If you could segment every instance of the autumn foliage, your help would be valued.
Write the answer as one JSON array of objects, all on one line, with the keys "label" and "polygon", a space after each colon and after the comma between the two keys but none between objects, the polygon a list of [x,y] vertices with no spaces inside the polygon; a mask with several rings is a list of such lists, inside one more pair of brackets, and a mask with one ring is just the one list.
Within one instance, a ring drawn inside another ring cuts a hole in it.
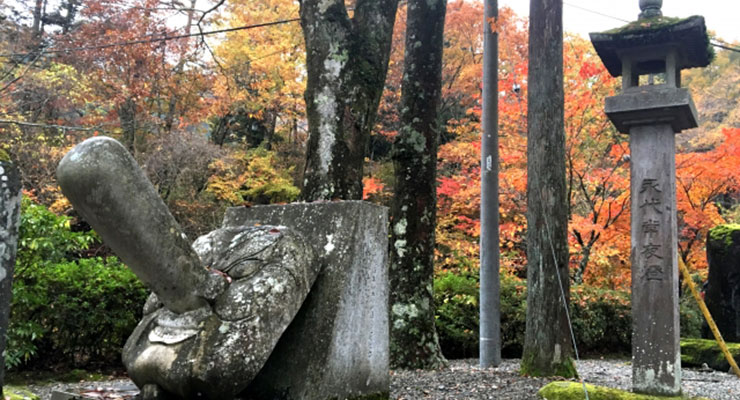
[{"label": "autumn foliage", "polygon": [[[0,90],[0,149],[9,152],[22,169],[24,185],[37,201],[60,213],[71,211],[52,179],[56,162],[71,146],[89,136],[104,134],[121,139],[143,165],[162,196],[192,236],[219,224],[219,215],[227,205],[293,201],[302,180],[306,135],[304,95],[306,74],[304,40],[298,22],[298,3],[290,0],[231,1],[206,13],[207,7],[192,1],[179,9],[161,0],[92,0],[76,10],[72,23],[52,22],[36,31],[23,18],[0,20],[3,36],[0,43],[2,74]],[[629,137],[618,133],[603,113],[604,98],[617,93],[620,81],[609,76],[587,39],[568,35],[564,45],[566,161],[568,196],[570,258],[573,281],[603,288],[626,289],[630,282]],[[438,178],[437,271],[476,271],[478,264],[480,176],[480,109],[483,12],[481,2],[450,0],[447,7],[442,92]],[[736,55],[720,51],[714,66],[684,73],[699,106],[702,128],[678,135],[677,180],[680,256],[693,271],[703,273],[707,266],[703,248],[709,227],[739,220],[740,122],[737,112],[739,68]],[[526,207],[527,21],[503,7],[496,21],[488,21],[499,33],[500,230],[501,266],[509,275],[523,277],[526,266]],[[379,115],[368,152],[363,198],[387,205],[392,196],[391,147],[399,127],[398,106],[401,94],[406,9],[399,8],[389,69]],[[167,38],[210,30],[242,27],[274,21],[288,22],[205,37]],[[43,53],[43,48],[76,50]],[[102,46],[123,42],[140,42],[135,44]]]}]

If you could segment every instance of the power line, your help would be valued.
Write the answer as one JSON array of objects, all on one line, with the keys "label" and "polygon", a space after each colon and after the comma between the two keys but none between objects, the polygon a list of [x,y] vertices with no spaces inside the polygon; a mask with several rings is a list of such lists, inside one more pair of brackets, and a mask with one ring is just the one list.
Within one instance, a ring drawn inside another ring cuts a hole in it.
[{"label": "power line", "polygon": [[47,128],[52,128],[65,130],[76,131],[95,131],[107,133],[107,131],[102,130],[98,128],[91,128],[74,126],[70,126],[51,124],[29,123],[29,122],[10,120],[0,119],[0,124],[14,125],[30,127]]},{"label": "power line", "polygon": [[730,46],[730,45],[723,43],[719,42],[715,43],[710,42],[710,45],[719,48],[726,50],[737,52],[740,52],[740,48]]},{"label": "power line", "polygon": [[565,5],[578,9],[597,15],[598,15],[616,20],[627,23],[632,22],[630,21],[616,17],[606,14],[590,9],[580,6],[566,2],[564,2]]},{"label": "power line", "polygon": [[[115,47],[125,46],[175,40],[199,36],[205,36],[259,28],[278,25],[295,22],[300,20],[300,18],[292,18],[294,19],[280,20],[257,24],[202,32],[169,36],[165,34],[163,37],[156,38],[140,39],[129,41],[119,42],[97,45],[85,46],[73,48],[59,49],[55,49],[41,50],[40,55],[49,54],[68,53],[89,50],[94,50]],[[6,58],[19,57],[24,57],[35,54],[37,52],[30,52],[28,53],[10,53],[0,54],[0,57]]]}]

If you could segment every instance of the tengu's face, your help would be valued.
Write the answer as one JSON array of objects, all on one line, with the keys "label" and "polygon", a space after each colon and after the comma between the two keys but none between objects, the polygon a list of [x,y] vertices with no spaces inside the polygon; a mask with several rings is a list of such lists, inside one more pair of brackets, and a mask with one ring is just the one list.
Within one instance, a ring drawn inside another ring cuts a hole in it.
[{"label": "tengu's face", "polygon": [[124,347],[124,363],[137,386],[157,385],[166,391],[184,397],[231,398],[240,393],[261,369],[281,335],[298,311],[318,273],[319,266],[312,251],[299,236],[284,227],[260,226],[219,229],[199,238],[193,245],[203,263],[229,283],[225,290],[205,307],[178,315],[162,306],[153,294],[145,308],[145,316]]}]

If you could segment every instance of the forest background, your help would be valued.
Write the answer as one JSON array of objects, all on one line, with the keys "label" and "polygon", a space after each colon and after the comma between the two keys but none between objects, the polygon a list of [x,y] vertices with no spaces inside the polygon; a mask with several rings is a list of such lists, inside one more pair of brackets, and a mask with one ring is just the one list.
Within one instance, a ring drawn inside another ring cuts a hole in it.
[{"label": "forest background", "polygon": [[[307,137],[304,97],[306,79],[304,42],[298,18],[298,3],[291,0],[235,0],[201,4],[196,0],[68,0],[58,3],[36,0],[23,7],[7,2],[0,24],[0,156],[9,156],[21,169],[24,192],[20,250],[17,263],[7,362],[13,368],[31,367],[63,361],[77,365],[116,362],[122,343],[138,319],[146,290],[75,213],[58,188],[53,175],[58,161],[70,148],[86,138],[103,134],[117,138],[132,152],[191,239],[218,227],[226,206],[292,202],[300,196]],[[564,47],[566,149],[572,302],[579,347],[591,352],[629,351],[629,241],[629,149],[626,136],[617,133],[602,111],[605,97],[616,94],[619,82],[608,75],[587,38],[567,34]],[[449,358],[477,355],[479,209],[480,205],[480,111],[483,14],[481,2],[449,0],[446,17],[440,131],[435,289],[437,325],[443,350]],[[701,127],[678,135],[677,178],[680,256],[700,282],[706,277],[705,241],[708,229],[721,223],[740,222],[740,52],[719,49],[709,68],[686,71],[683,78],[698,106]],[[500,235],[504,356],[517,356],[523,340],[526,291],[526,206],[527,22],[505,7],[494,24],[499,36]],[[367,150],[363,195],[366,200],[385,205],[390,204],[394,177],[391,150],[398,130],[404,47],[405,7],[402,3],[396,20],[390,65],[376,125]],[[682,335],[698,336],[700,317],[687,298],[682,303]]]}]

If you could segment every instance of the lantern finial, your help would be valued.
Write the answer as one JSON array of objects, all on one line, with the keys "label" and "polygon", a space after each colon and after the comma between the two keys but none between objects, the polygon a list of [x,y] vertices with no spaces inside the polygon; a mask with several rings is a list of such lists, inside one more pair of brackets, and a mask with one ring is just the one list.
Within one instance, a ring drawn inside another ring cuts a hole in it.
[{"label": "lantern finial", "polygon": [[663,16],[662,15],[661,9],[663,1],[661,0],[640,0],[639,5],[642,12],[639,15],[639,19],[644,19]]}]

